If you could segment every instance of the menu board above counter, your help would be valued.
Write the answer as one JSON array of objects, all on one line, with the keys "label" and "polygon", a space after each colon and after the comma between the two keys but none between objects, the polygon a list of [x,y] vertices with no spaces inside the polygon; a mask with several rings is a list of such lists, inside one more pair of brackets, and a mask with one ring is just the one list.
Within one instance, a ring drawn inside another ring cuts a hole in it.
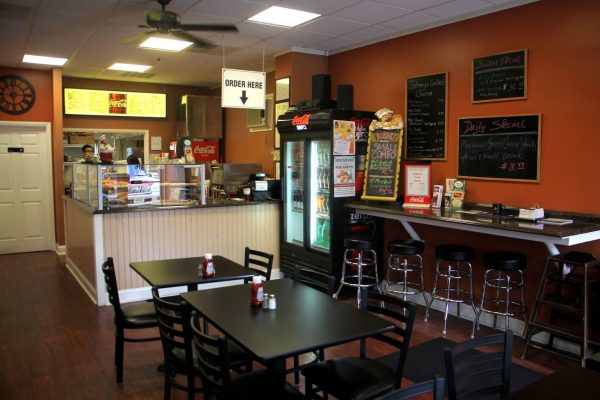
[{"label": "menu board above counter", "polygon": [[137,117],[166,118],[166,94],[162,93],[151,93],[129,92],[109,91],[84,89],[64,88],[64,93],[63,97],[64,105],[64,113],[67,115],[87,115],[121,117]]},{"label": "menu board above counter", "polygon": [[539,181],[540,152],[541,136],[541,114],[527,115],[482,117],[459,118],[458,129],[459,146],[458,175],[464,177],[503,180],[530,181],[535,182]]},{"label": "menu board above counter", "polygon": [[447,76],[447,72],[438,74],[408,78],[406,84],[406,149],[405,153],[406,159],[411,160],[421,159],[426,160],[446,160],[446,120]]},{"label": "menu board above counter", "polygon": [[516,100],[526,98],[527,50],[517,51],[480,57],[473,60],[472,94],[472,101],[475,103],[482,102]]}]

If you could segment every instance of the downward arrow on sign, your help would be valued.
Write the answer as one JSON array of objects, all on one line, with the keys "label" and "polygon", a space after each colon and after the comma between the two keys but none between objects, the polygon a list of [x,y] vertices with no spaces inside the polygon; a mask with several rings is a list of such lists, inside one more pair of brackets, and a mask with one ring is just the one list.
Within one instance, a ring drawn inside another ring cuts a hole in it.
[{"label": "downward arrow on sign", "polygon": [[242,96],[240,98],[244,105],[248,98],[246,95],[246,90],[243,90],[242,92]]}]

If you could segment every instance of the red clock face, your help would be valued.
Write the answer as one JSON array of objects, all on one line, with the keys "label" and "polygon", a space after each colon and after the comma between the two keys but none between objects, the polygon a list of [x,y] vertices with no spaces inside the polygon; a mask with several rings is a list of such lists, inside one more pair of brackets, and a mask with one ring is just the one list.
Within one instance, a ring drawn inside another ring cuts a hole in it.
[{"label": "red clock face", "polygon": [[36,97],[35,91],[31,83],[24,78],[16,75],[4,75],[0,77],[0,111],[13,115],[22,114],[30,110],[33,105],[34,105]]}]

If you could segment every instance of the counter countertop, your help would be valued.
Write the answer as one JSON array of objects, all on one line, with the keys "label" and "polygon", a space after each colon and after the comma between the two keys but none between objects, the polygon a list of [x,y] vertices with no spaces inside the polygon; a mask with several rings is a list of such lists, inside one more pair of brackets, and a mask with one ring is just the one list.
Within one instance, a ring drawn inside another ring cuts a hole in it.
[{"label": "counter countertop", "polygon": [[499,216],[491,214],[491,208],[479,206],[467,207],[463,210],[454,212],[448,209],[414,208],[403,208],[401,204],[363,201],[346,203],[345,206],[367,214],[379,213],[401,217],[416,223],[421,222],[427,224],[433,220],[510,231],[562,238],[583,234],[600,231],[600,216],[577,214],[571,214],[564,212],[546,212],[546,217],[568,218],[573,220],[573,223],[562,225],[550,225],[519,219],[514,215],[505,215]]}]

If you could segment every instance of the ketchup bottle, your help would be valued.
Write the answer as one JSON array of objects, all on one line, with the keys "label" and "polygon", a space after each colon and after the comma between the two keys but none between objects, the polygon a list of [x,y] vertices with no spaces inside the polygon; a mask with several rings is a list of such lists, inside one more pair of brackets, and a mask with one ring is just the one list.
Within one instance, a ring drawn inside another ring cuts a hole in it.
[{"label": "ketchup bottle", "polygon": [[204,257],[203,264],[203,271],[202,269],[203,278],[209,278],[214,277],[215,273],[214,265],[211,253],[206,253]]},{"label": "ketchup bottle", "polygon": [[262,277],[260,276],[254,276],[250,285],[251,299],[251,305],[254,307],[262,307],[264,299],[264,293]]}]

